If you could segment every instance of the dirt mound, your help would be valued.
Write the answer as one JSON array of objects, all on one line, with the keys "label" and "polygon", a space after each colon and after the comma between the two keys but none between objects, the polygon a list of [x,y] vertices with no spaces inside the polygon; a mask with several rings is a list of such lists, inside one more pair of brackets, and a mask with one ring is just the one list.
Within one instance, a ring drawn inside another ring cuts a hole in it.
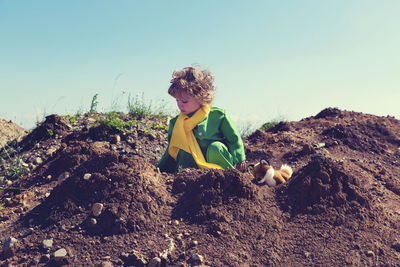
[{"label": "dirt mound", "polygon": [[210,216],[210,210],[217,207],[228,205],[232,202],[238,201],[240,198],[251,199],[254,194],[254,190],[251,186],[249,177],[235,170],[222,171],[220,170],[182,170],[176,177],[173,187],[173,192],[180,195],[174,211],[173,216],[180,218],[196,223],[202,223],[209,218],[215,217],[217,215]]},{"label": "dirt mound", "polygon": [[20,145],[21,149],[26,151],[32,149],[34,145],[47,140],[53,137],[65,136],[70,128],[69,121],[65,118],[54,114],[46,117],[44,122],[37,127],[23,139]]},{"label": "dirt mound", "polygon": [[10,141],[14,140],[14,139],[23,137],[27,132],[26,130],[11,121],[7,121],[3,119],[0,118],[0,149]]},{"label": "dirt mound", "polygon": [[[161,186],[160,175],[156,172],[154,167],[137,156],[120,155],[103,147],[104,143],[98,142],[89,144],[80,142],[70,142],[64,150],[59,152],[57,156],[43,167],[43,176],[52,175],[57,178],[59,185],[54,188],[50,196],[42,203],[25,216],[25,220],[40,226],[45,227],[58,223],[64,223],[74,216],[84,220],[80,225],[90,233],[106,235],[130,232],[145,228],[152,229],[157,222],[156,218],[160,211],[160,206],[165,205],[168,195],[165,188]],[[98,216],[94,216],[91,211],[94,203],[101,203],[104,207],[104,211]]]},{"label": "dirt mound", "polygon": [[[248,163],[256,163],[266,158],[278,170],[281,164],[289,164],[294,170],[293,176],[287,183],[271,188],[255,183],[250,171],[242,173],[236,170],[205,170],[185,169],[175,174],[159,173],[154,166],[166,147],[167,121],[153,118],[144,121],[137,121],[127,115],[113,114],[109,117],[97,114],[87,115],[72,120],[65,117],[51,116],[20,143],[24,148],[24,159],[29,165],[29,172],[15,181],[0,196],[4,209],[0,210],[0,241],[5,243],[7,236],[16,240],[15,246],[3,252],[0,264],[47,266],[66,264],[73,266],[192,266],[196,265],[213,266],[397,266],[400,261],[400,122],[392,117],[379,117],[361,113],[328,108],[316,115],[296,122],[282,122],[266,130],[258,130],[244,140]],[[54,253],[64,248],[67,254],[60,260]],[[53,245],[44,249],[44,240],[51,240]]]},{"label": "dirt mound", "polygon": [[280,202],[293,213],[304,212],[311,212],[314,214],[324,212],[324,209],[332,207],[338,207],[346,205],[369,206],[369,200],[368,191],[362,186],[362,178],[355,173],[347,172],[341,164],[316,153],[309,163],[297,172],[295,177],[288,186],[286,190],[282,191],[282,195],[286,198]]}]

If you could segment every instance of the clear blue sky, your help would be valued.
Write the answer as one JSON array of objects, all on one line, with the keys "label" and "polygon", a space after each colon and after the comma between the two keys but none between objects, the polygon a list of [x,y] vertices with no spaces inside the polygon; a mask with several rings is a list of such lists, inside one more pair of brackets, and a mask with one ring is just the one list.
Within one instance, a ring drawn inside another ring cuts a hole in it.
[{"label": "clear blue sky", "polygon": [[156,102],[164,100],[174,109],[174,101],[167,93],[172,71],[196,63],[214,72],[217,90],[215,105],[225,108],[238,124],[246,122],[261,123],[280,117],[290,120],[296,120],[315,115],[327,106],[384,116],[391,115],[400,120],[400,0],[308,0],[266,1],[204,0],[200,1],[172,0],[167,1],[57,0],[0,0],[0,117],[12,120],[26,128],[32,128],[37,121],[52,113],[71,114],[88,110],[93,96],[99,94],[99,111],[109,111],[119,105],[121,111],[125,111],[128,95],[144,94],[145,100]]}]

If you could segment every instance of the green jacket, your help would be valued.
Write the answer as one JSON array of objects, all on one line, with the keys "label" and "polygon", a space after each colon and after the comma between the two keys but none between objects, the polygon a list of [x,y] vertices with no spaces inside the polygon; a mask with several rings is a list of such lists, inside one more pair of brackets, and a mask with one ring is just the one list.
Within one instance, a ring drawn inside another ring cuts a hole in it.
[{"label": "green jacket", "polygon": [[[212,107],[208,116],[208,117],[198,124],[193,130],[193,132],[202,151],[204,156],[206,155],[207,148],[209,144],[215,141],[220,141],[226,145],[233,160],[232,165],[239,163],[245,160],[245,153],[242,139],[233,122],[223,109]],[[176,161],[169,155],[168,150],[173,129],[178,116],[170,120],[168,135],[168,146],[164,154],[160,160],[157,166],[161,171],[172,172],[176,172],[179,165],[183,167],[197,167],[193,159],[190,154],[182,150],[179,151],[177,159]],[[184,158],[188,159],[189,155],[193,162],[183,165],[178,163],[179,159]],[[185,155],[179,155],[181,154],[187,154]]]}]

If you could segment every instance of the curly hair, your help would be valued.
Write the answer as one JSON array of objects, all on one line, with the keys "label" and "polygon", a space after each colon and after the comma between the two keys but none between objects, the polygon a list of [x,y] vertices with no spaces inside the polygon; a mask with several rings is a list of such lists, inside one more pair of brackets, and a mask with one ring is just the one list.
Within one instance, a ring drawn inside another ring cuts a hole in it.
[{"label": "curly hair", "polygon": [[197,67],[187,67],[179,71],[174,71],[172,75],[171,85],[168,90],[169,94],[174,97],[179,97],[182,93],[186,93],[197,100],[203,104],[211,104],[214,98],[214,93],[215,89],[214,84],[214,76],[211,72],[207,70],[203,70]]}]

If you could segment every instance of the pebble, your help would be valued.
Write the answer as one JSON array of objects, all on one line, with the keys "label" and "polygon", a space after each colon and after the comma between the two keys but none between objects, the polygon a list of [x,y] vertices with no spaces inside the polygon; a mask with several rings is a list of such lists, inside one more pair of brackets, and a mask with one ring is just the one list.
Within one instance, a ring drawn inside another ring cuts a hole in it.
[{"label": "pebble", "polygon": [[91,218],[90,221],[90,222],[92,225],[96,225],[97,224],[97,220],[95,218]]},{"label": "pebble", "polygon": [[150,267],[156,267],[161,266],[161,264],[162,260],[158,257],[154,257],[156,258],[151,259],[147,266]]},{"label": "pebble", "polygon": [[194,263],[192,264],[196,264],[199,265],[203,263],[204,259],[204,257],[196,253],[194,253],[193,255],[192,253],[191,260]]},{"label": "pebble", "polygon": [[192,240],[191,244],[193,247],[198,245],[200,243],[196,240]]},{"label": "pebble", "polygon": [[112,262],[108,261],[104,261],[102,262],[98,265],[96,266],[101,267],[113,267],[114,266]]},{"label": "pebble", "polygon": [[43,162],[42,158],[38,157],[35,159],[35,163],[39,165],[43,163]]},{"label": "pebble", "polygon": [[83,177],[84,180],[89,180],[91,178],[92,174],[88,173],[85,173]]},{"label": "pebble", "polygon": [[92,212],[93,216],[99,216],[102,212],[104,205],[101,203],[94,203],[92,207]]},{"label": "pebble", "polygon": [[373,251],[370,250],[366,252],[366,255],[369,257],[374,257],[375,255]]},{"label": "pebble", "polygon": [[59,175],[57,179],[59,184],[60,184],[70,177],[70,173],[68,172],[63,172],[63,173]]},{"label": "pebble", "polygon": [[67,265],[68,265],[68,261],[66,257],[67,256],[67,252],[66,249],[62,248],[54,252],[54,263],[60,266]]},{"label": "pebble", "polygon": [[7,206],[11,206],[13,203],[13,202],[11,198],[6,198],[5,197],[4,202]]},{"label": "pebble", "polygon": [[304,256],[307,258],[309,258],[311,254],[309,253],[311,252],[306,252],[308,251],[304,252]]},{"label": "pebble", "polygon": [[51,239],[45,239],[44,241],[43,239],[42,246],[43,248],[47,250],[51,248],[52,248],[53,244],[53,240]]},{"label": "pebble", "polygon": [[14,247],[15,247],[18,240],[16,238],[12,237],[8,237],[4,242],[3,249],[3,256],[6,258],[13,256],[14,252]]},{"label": "pebble", "polygon": [[179,233],[176,238],[178,240],[182,240],[183,236],[183,234],[181,233]]},{"label": "pebble", "polygon": [[121,139],[122,138],[118,135],[114,135],[112,138],[111,142],[114,144],[116,144],[120,143]]},{"label": "pebble", "polygon": [[144,256],[140,255],[137,251],[132,251],[132,253],[128,255],[125,263],[128,265],[140,266],[144,266],[148,263],[147,262],[143,257]]},{"label": "pebble", "polygon": [[55,258],[60,257],[64,257],[68,254],[67,253],[66,249],[62,248],[54,252],[54,256]]},{"label": "pebble", "polygon": [[56,153],[57,149],[56,147],[52,147],[45,152],[47,156],[52,156],[55,151]]}]

